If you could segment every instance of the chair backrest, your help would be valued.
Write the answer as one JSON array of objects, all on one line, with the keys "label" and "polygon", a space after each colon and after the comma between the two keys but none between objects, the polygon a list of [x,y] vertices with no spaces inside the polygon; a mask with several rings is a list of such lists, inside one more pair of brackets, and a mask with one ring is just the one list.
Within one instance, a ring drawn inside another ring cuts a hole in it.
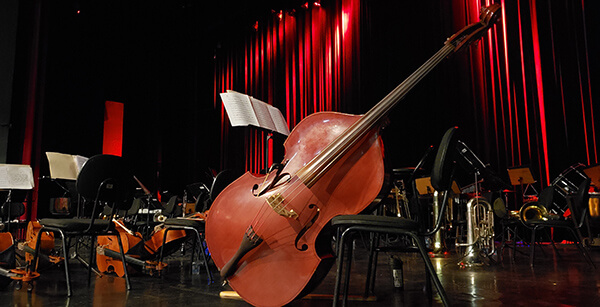
[{"label": "chair backrest", "polygon": [[585,219],[588,212],[589,194],[589,190],[591,182],[591,178],[587,178],[581,182],[576,193],[572,196],[572,205],[570,208],[575,223],[577,227],[581,227],[583,222]]},{"label": "chair backrest", "polygon": [[459,127],[452,127],[446,131],[438,148],[431,176],[431,183],[434,189],[438,191],[446,191],[451,189],[455,166],[455,161],[457,139],[456,132]]},{"label": "chair backrest", "polygon": [[438,148],[431,175],[431,184],[434,189],[439,192],[444,192],[443,197],[437,219],[433,228],[429,231],[422,234],[426,235],[430,235],[436,232],[440,229],[445,212],[446,205],[449,193],[445,192],[451,190],[454,175],[455,165],[456,145],[458,141],[456,134],[458,127],[452,127],[446,131]]},{"label": "chair backrest", "polygon": [[173,196],[171,196],[168,201],[163,207],[162,214],[166,216],[170,216],[172,215],[176,205],[177,201],[177,196],[175,195]]},{"label": "chair backrest", "polygon": [[138,214],[139,213],[139,209],[142,208],[142,204],[143,200],[140,198],[134,198],[132,202],[131,207],[126,211],[125,216],[134,216]]},{"label": "chair backrest", "polygon": [[554,196],[555,186],[551,185],[542,190],[539,195],[537,201],[538,205],[542,205],[543,206],[547,209],[551,206],[553,202]]},{"label": "chair backrest", "polygon": [[235,180],[237,177],[233,171],[229,170],[223,170],[216,175],[212,183],[210,190],[210,199],[213,200],[220,194],[222,190]]},{"label": "chair backrest", "polygon": [[79,195],[88,200],[94,200],[97,206],[104,202],[108,203],[112,203],[116,210],[128,210],[132,203],[131,200],[135,189],[133,177],[132,173],[123,158],[111,155],[97,155],[90,158],[83,166],[78,176],[76,184]]}]

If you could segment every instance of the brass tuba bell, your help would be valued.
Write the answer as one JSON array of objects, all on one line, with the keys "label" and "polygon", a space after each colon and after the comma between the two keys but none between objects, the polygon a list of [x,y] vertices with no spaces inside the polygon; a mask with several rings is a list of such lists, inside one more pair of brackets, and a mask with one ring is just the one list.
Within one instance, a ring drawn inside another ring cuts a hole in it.
[{"label": "brass tuba bell", "polygon": [[530,202],[524,204],[519,211],[519,217],[521,221],[525,223],[533,221],[540,220],[546,221],[552,219],[558,219],[559,217],[558,215],[550,213],[546,208],[546,207],[542,205],[537,202]]}]

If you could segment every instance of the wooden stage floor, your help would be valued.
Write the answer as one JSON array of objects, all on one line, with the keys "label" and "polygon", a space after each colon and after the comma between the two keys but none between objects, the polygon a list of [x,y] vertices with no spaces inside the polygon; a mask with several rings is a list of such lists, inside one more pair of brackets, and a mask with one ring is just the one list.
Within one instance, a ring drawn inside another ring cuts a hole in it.
[{"label": "wooden stage floor", "polygon": [[[573,245],[558,245],[559,254],[555,254],[551,246],[547,245],[543,247],[544,253],[536,251],[536,266],[532,269],[527,255],[517,253],[514,262],[510,256],[512,249],[505,250],[503,261],[487,265],[463,268],[457,265],[461,257],[453,253],[431,258],[432,262],[453,306],[600,306],[600,274],[588,264]],[[244,301],[220,298],[220,292],[230,289],[217,283],[207,284],[207,276],[202,269],[198,275],[191,274],[189,255],[182,255],[179,251],[168,258],[168,267],[161,277],[138,274],[131,276],[132,290],[126,292],[124,279],[109,274],[99,278],[93,274],[90,287],[86,283],[87,270],[77,260],[71,260],[74,294],[70,298],[66,296],[64,269],[61,265],[56,265],[43,271],[30,294],[25,288],[17,290],[14,282],[0,290],[0,300],[3,306],[96,306],[100,307],[143,306],[249,306]],[[405,288],[399,291],[393,287],[389,262],[389,254],[380,254],[374,301],[350,301],[349,306],[440,306],[441,302],[434,289],[433,299],[429,299],[423,290],[424,282],[424,266],[415,253],[395,253],[403,259]],[[313,292],[312,298],[296,300],[289,306],[330,306],[336,266]],[[357,244],[351,284],[351,294],[360,296],[364,285],[367,252]],[[596,264],[600,266],[600,250],[591,249],[591,254]],[[518,250],[528,253],[528,246],[520,246]],[[212,265],[214,274],[218,276],[217,270]]]}]

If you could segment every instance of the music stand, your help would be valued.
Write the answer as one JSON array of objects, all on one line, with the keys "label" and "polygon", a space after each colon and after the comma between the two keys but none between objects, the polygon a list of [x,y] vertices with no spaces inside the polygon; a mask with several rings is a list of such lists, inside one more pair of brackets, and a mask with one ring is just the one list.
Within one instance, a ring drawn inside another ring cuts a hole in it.
[{"label": "music stand", "polygon": [[[68,189],[65,185],[74,187],[80,171],[88,158],[83,156],[67,154],[55,152],[46,152],[46,156],[49,164],[50,178],[54,183],[64,191],[63,197],[51,199],[53,205],[55,210],[57,200],[58,202],[64,202],[66,198],[66,206],[58,206],[64,208],[59,212],[52,212],[53,214],[64,215],[69,215],[73,196],[77,193],[76,189]],[[77,202],[77,211],[76,216],[81,217],[85,212],[80,206],[82,202],[78,199]],[[67,194],[71,194],[69,198],[65,197]]]},{"label": "music stand", "polygon": [[600,188],[600,164],[586,168],[583,170],[586,175],[591,179],[591,183],[597,188]]},{"label": "music stand", "polygon": [[280,110],[262,101],[250,96],[230,90],[225,93],[220,94],[229,119],[232,126],[253,126],[267,131],[265,142],[265,169],[269,169],[269,140],[272,138],[274,131],[285,136],[289,135],[289,130],[288,125]]},{"label": "music stand", "polygon": [[34,187],[34,182],[32,169],[30,165],[10,164],[0,164],[0,190],[7,190],[8,192],[7,198],[2,206],[7,205],[8,207],[6,212],[8,219],[7,231],[10,232],[10,224],[12,204],[12,190],[32,190]]},{"label": "music stand", "polygon": [[[435,190],[432,185],[431,182],[431,177],[422,177],[424,178],[419,178],[415,179],[415,184],[417,188],[418,193],[421,195],[426,195],[433,194]],[[453,181],[451,186],[451,190],[456,194],[460,194],[461,191],[456,182],[457,181]]]},{"label": "music stand", "polygon": [[[522,197],[525,198],[526,192],[532,184],[536,182],[534,179],[529,167],[516,167],[507,169],[508,173],[511,183],[511,185],[515,186],[520,185],[523,194]],[[527,184],[527,188],[523,189],[523,185]],[[534,187],[532,187],[536,193],[537,195],[537,192]]]}]

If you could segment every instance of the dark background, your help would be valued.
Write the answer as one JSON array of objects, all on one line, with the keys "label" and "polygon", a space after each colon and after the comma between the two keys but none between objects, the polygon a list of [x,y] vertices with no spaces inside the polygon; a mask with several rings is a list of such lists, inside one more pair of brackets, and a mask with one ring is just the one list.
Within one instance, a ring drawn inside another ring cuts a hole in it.
[{"label": "dark background", "polygon": [[[51,151],[89,156],[101,153],[105,100],[125,103],[123,156],[130,161],[138,178],[153,191],[169,191],[178,195],[186,184],[207,180],[210,169],[219,170],[223,157],[219,156],[219,140],[220,111],[213,106],[214,55],[223,44],[241,37],[250,30],[254,21],[270,14],[274,10],[299,7],[304,1],[211,1],[171,0],[41,1],[19,1],[10,134],[7,163],[20,163],[25,135],[25,112],[33,81],[36,85],[36,113],[33,167],[39,169],[39,176],[49,175],[45,151]],[[341,111],[355,114],[365,112],[440,48],[445,40],[457,30],[451,17],[453,13],[453,1],[371,1],[369,23],[362,34],[360,100],[343,106]],[[443,63],[414,89],[406,100],[390,114],[391,123],[383,133],[390,168],[414,166],[429,145],[437,144],[446,129],[457,124],[461,127],[461,138],[497,170],[505,170],[506,158],[483,138],[470,87],[468,53],[464,52]],[[559,142],[550,149],[556,152],[552,172],[553,178],[565,167],[583,159],[585,153],[573,152]],[[58,193],[53,183],[39,180],[39,203],[46,204],[46,198]],[[592,73],[598,72],[598,41],[589,40],[590,65]],[[550,138],[563,137],[563,129],[552,130],[564,123],[550,121]],[[598,26],[588,22],[588,37],[597,37]],[[586,9],[589,17],[598,11],[588,0]],[[40,217],[49,214],[41,204],[38,211]],[[577,90],[577,81],[563,86]],[[238,163],[229,163],[239,172],[243,171]],[[545,56],[544,69],[553,69]],[[550,103],[557,99],[558,94],[546,97]],[[541,36],[543,47],[551,43]],[[556,103],[550,114],[562,108]],[[282,152],[278,149],[275,161],[280,160]],[[593,97],[599,97],[595,86]],[[37,50],[37,56],[32,56],[32,50]]]}]

